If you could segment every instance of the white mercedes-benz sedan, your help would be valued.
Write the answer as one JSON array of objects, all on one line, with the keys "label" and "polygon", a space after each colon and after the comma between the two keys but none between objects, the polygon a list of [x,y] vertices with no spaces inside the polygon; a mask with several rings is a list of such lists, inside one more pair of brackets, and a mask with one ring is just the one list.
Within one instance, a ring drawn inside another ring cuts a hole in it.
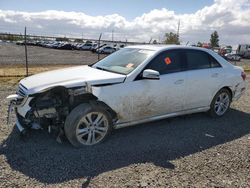
[{"label": "white mercedes-benz sedan", "polygon": [[244,92],[246,75],[241,67],[234,66],[211,50],[200,48],[181,46],[131,46],[120,50],[90,66],[80,66],[37,74],[26,78],[20,81],[16,94],[8,96],[10,102],[9,113],[14,109],[16,116],[16,125],[20,131],[24,133],[29,129],[44,129],[49,131],[58,131],[59,136],[65,135],[73,146],[94,145],[104,140],[114,128],[119,128],[175,116],[200,112],[208,112],[213,117],[223,116],[228,110],[232,101],[239,99]]}]

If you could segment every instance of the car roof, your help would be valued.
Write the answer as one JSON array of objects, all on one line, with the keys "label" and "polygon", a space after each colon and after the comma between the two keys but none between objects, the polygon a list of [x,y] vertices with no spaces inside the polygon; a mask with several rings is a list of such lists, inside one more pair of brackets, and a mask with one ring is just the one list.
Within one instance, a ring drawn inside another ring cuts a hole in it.
[{"label": "car roof", "polygon": [[190,46],[178,45],[135,45],[131,46],[128,46],[124,48],[135,48],[139,49],[152,50],[157,52],[160,51],[174,49],[193,49],[205,51],[210,51],[210,49],[203,48]]}]

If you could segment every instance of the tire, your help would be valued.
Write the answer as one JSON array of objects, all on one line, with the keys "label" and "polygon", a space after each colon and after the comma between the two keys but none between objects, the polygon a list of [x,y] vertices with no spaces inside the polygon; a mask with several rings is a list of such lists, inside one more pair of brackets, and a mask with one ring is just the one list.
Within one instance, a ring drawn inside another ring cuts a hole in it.
[{"label": "tire", "polygon": [[73,109],[67,117],[65,122],[64,127],[65,134],[71,144],[76,147],[80,147],[94,145],[99,143],[103,141],[107,138],[111,131],[113,126],[112,123],[112,119],[109,113],[101,106],[100,105],[84,103],[79,105]]},{"label": "tire", "polygon": [[231,94],[228,89],[222,88],[224,89],[219,90],[213,99],[211,103],[209,112],[210,116],[215,117],[221,117],[229,111],[227,110],[229,110],[232,98]]}]

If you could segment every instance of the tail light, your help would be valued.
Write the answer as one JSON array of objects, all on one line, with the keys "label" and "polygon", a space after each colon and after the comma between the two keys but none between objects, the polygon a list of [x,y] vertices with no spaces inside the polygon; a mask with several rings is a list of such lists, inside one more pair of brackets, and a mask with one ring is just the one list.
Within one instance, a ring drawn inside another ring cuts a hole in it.
[{"label": "tail light", "polygon": [[245,72],[241,72],[241,76],[244,81],[246,80],[246,73]]}]

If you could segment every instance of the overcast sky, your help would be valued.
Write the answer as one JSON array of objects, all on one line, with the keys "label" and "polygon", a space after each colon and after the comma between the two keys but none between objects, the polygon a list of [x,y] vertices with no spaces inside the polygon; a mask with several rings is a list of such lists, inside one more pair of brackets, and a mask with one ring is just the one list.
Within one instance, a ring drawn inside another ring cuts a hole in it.
[{"label": "overcast sky", "polygon": [[98,38],[98,34],[102,32],[105,39],[111,39],[111,31],[114,30],[114,37],[118,40],[139,41],[147,42],[152,38],[158,40],[162,40],[164,33],[172,31],[173,32],[177,31],[178,20],[180,20],[180,38],[183,44],[189,41],[191,43],[204,42],[208,42],[211,34],[214,30],[218,31],[221,44],[230,44],[235,45],[241,43],[250,43],[250,0],[179,0],[169,1],[171,0],[128,0],[124,1],[114,0],[103,0],[105,1],[95,0],[88,1],[82,0],[32,0],[0,0],[0,32],[5,32],[22,33],[26,25],[29,34],[34,34],[75,37],[94,38]]}]

